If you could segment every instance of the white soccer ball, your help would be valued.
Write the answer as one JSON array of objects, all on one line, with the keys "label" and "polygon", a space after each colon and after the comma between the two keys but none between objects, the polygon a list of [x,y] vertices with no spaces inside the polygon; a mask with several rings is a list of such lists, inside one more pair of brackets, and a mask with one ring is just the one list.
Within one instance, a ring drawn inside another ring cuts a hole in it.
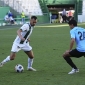
[{"label": "white soccer ball", "polygon": [[17,64],[15,67],[15,71],[19,73],[23,72],[24,71],[24,67],[20,64]]}]

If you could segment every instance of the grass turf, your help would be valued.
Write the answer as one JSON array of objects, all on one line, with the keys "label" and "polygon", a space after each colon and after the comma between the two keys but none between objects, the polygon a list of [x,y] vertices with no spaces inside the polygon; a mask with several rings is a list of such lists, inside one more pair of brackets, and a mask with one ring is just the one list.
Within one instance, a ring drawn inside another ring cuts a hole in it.
[{"label": "grass turf", "polygon": [[[28,60],[26,53],[25,55],[23,51],[18,52],[14,61],[11,61],[4,65],[4,67],[0,68],[0,85],[85,85],[85,81],[84,83],[85,77],[85,61],[84,57],[78,58],[80,59],[72,58],[72,59],[78,67],[79,67],[80,71],[79,73],[73,75],[69,75],[67,74],[71,69],[71,68],[65,61],[62,56],[63,52],[69,48],[70,39],[69,28],[68,26],[54,27],[43,27],[39,26],[35,27],[32,34],[30,38],[31,39],[30,44],[33,48],[33,51],[35,56],[34,60],[33,67],[37,69],[37,72],[31,72],[26,70],[27,66],[27,58]],[[0,61],[1,61],[5,58],[10,54],[11,47],[14,39],[15,39],[17,33],[16,32],[19,27],[9,26],[11,27],[7,26],[9,27],[2,27],[1,26],[2,30],[0,30]],[[14,68],[16,64],[21,64],[23,65],[25,70],[24,71],[23,73],[16,73],[14,69]],[[56,24],[48,25],[44,25],[47,26],[55,26]],[[84,25],[85,24],[79,26],[85,27]],[[12,29],[7,29],[7,28],[11,28]]]}]

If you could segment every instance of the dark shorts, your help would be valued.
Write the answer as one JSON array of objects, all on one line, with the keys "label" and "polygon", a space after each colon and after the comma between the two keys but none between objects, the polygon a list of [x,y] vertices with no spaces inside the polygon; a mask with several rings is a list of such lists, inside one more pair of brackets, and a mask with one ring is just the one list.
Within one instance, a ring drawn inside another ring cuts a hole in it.
[{"label": "dark shorts", "polygon": [[70,57],[74,57],[78,58],[84,56],[85,56],[85,52],[80,52],[76,49],[74,49],[68,53],[72,56]]}]

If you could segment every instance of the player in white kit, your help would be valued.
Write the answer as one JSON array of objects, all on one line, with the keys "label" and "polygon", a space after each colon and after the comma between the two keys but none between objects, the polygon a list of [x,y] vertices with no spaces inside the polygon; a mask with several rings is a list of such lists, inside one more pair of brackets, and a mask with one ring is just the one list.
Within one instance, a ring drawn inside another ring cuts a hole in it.
[{"label": "player in white kit", "polygon": [[37,22],[37,17],[36,16],[32,16],[29,23],[24,24],[18,31],[17,29],[17,36],[13,43],[11,51],[11,53],[9,56],[8,55],[6,59],[5,59],[0,63],[0,67],[1,67],[7,62],[11,60],[14,60],[15,56],[18,51],[22,50],[27,54],[28,58],[28,65],[27,70],[34,71],[36,71],[36,69],[32,68],[33,60],[34,56],[33,53],[32,48],[29,44],[30,39],[29,38],[32,32],[33,28]]}]

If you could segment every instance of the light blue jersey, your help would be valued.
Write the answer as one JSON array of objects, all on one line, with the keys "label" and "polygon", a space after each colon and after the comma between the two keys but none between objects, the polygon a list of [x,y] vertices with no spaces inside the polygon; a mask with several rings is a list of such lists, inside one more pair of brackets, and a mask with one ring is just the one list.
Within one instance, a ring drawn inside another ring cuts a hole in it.
[{"label": "light blue jersey", "polygon": [[75,48],[80,52],[85,52],[85,29],[80,27],[74,27],[70,32],[71,38],[75,38],[76,43],[77,47]]}]

